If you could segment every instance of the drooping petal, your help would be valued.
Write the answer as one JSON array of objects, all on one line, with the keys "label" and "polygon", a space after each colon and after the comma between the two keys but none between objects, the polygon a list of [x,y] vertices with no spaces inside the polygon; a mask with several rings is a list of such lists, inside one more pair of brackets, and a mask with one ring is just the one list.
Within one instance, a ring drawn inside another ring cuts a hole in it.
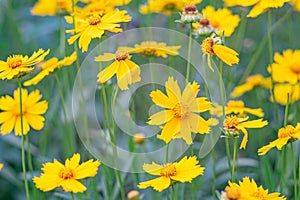
[{"label": "drooping petal", "polygon": [[74,179],[65,179],[67,180],[63,180],[60,184],[63,189],[67,192],[71,192],[75,193],[82,192],[86,190],[86,188],[83,184],[78,181]]},{"label": "drooping petal", "polygon": [[268,121],[265,120],[264,122],[263,119],[256,119],[258,120],[253,120],[240,123],[239,125],[240,127],[249,128],[261,128],[267,125],[268,125]]},{"label": "drooping petal", "polygon": [[153,175],[160,175],[160,170],[164,167],[161,165],[157,164],[153,162],[150,164],[144,164],[143,167],[144,171],[145,171],[150,174]]},{"label": "drooping petal", "polygon": [[179,131],[180,127],[180,119],[176,118],[173,118],[173,119],[166,123],[162,130],[161,135],[157,135],[157,139],[158,138],[168,143],[172,140]]},{"label": "drooping petal", "polygon": [[224,62],[228,65],[231,66],[234,64],[238,64],[239,62],[238,53],[235,51],[225,46],[221,45],[214,44],[216,45],[213,46],[213,50],[216,55]]},{"label": "drooping petal", "polygon": [[193,143],[192,139],[192,135],[190,123],[188,119],[183,119],[180,124],[180,128],[179,132],[175,135],[175,138],[181,138],[189,145]]},{"label": "drooping petal", "polygon": [[125,90],[128,89],[128,85],[132,83],[131,75],[130,70],[128,66],[125,61],[119,61],[119,67],[117,73],[118,85],[121,90]]},{"label": "drooping petal", "polygon": [[99,73],[97,77],[98,77],[98,80],[97,81],[101,83],[105,83],[108,80],[114,75],[115,75],[118,70],[119,66],[119,62],[118,61],[114,61],[112,64]]},{"label": "drooping petal", "polygon": [[153,187],[153,189],[160,192],[169,187],[171,183],[171,182],[170,178],[162,176],[163,177],[161,177],[151,180],[139,183],[138,188],[139,188],[143,189],[149,187]]},{"label": "drooping petal", "polygon": [[112,60],[115,58],[115,54],[109,53],[105,53],[102,55],[98,55],[100,56],[95,57],[95,61],[99,61],[104,62]]}]

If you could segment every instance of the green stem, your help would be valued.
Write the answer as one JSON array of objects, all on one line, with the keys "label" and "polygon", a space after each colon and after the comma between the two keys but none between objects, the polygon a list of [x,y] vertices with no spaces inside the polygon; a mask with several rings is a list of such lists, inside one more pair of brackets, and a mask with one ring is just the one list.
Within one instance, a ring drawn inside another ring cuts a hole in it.
[{"label": "green stem", "polygon": [[289,107],[290,95],[288,92],[287,96],[287,100],[285,109],[284,122],[284,127],[287,125],[288,121],[288,117]]},{"label": "green stem", "polygon": [[175,190],[174,185],[170,186],[172,187],[172,200],[177,200],[177,198]]},{"label": "green stem", "polygon": [[234,141],[234,148],[233,146],[234,150],[233,155],[233,160],[231,168],[231,176],[232,182],[235,182],[235,169],[237,154],[237,139],[235,136]]},{"label": "green stem", "polygon": [[225,111],[225,100],[223,88],[223,77],[222,79],[223,73],[223,63],[220,59],[220,63],[219,66],[220,64],[219,80],[220,93],[222,106],[222,113],[224,119],[226,114]]},{"label": "green stem", "polygon": [[[30,173],[30,176],[33,177],[33,167],[31,153],[29,138],[28,133],[25,137],[27,149],[27,153],[28,165]],[[36,191],[34,187],[32,189],[33,194],[33,198],[36,199]]]},{"label": "green stem", "polygon": [[24,136],[23,119],[23,113],[22,96],[22,87],[21,78],[19,78],[18,81],[19,90],[20,102],[20,116],[21,130],[22,144],[22,148],[21,152],[22,156],[22,163],[23,175],[25,187],[26,196],[27,200],[30,200],[30,196],[28,184],[27,177],[26,169],[25,156],[25,143],[24,139],[25,135]]},{"label": "green stem", "polygon": [[214,200],[216,197],[216,175],[217,177],[216,166],[217,160],[215,148],[212,149],[213,165],[213,171],[212,186],[212,194]]},{"label": "green stem", "polygon": [[186,82],[190,81],[189,80],[190,72],[190,60],[191,54],[192,38],[192,23],[190,23],[189,37],[188,52],[187,68],[186,75]]},{"label": "green stem", "polygon": [[71,195],[72,200],[76,200],[75,199],[73,192],[70,193]]},{"label": "green stem", "polygon": [[228,165],[229,169],[233,168],[231,166],[231,158],[230,154],[231,156],[229,145],[229,139],[227,137],[225,138],[226,152]]},{"label": "green stem", "polygon": [[283,147],[281,154],[281,170],[280,175],[281,173],[280,182],[280,193],[282,193],[284,188],[283,188],[284,186],[283,185],[285,181],[284,178],[285,180],[285,175],[284,177],[285,171],[285,147]]},{"label": "green stem", "polygon": [[294,186],[294,197],[296,200],[297,194],[297,188],[296,173],[296,167],[295,160],[294,155],[295,157],[294,151],[293,144],[291,141],[290,145],[291,143],[292,157],[291,155],[292,159],[293,170]]}]

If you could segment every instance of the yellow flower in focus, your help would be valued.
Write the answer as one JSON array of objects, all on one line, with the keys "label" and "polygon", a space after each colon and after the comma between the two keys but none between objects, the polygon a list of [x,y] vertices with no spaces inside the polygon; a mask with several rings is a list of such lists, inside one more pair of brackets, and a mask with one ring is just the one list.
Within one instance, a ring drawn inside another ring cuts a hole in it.
[{"label": "yellow flower in focus", "polygon": [[290,142],[292,142],[296,140],[300,140],[300,123],[297,123],[296,127],[294,127],[291,125],[289,125],[283,128],[280,128],[278,132],[278,139],[275,140],[271,142],[267,145],[259,149],[258,150],[258,155],[265,155],[271,148],[275,147],[279,150],[281,150],[283,146]]},{"label": "yellow flower in focus", "polygon": [[130,60],[130,56],[127,51],[122,50],[118,50],[115,54],[108,53],[95,57],[95,61],[106,62],[104,61],[109,61],[115,59],[115,61],[105,69],[98,74],[98,82],[100,83],[104,83],[116,74],[118,82],[118,85],[121,90],[125,90],[128,89],[128,85],[135,83],[141,80],[140,75],[140,70],[139,66]]},{"label": "yellow flower in focus", "polygon": [[224,36],[227,37],[231,36],[234,31],[234,30],[238,25],[240,21],[240,17],[237,15],[233,15],[231,11],[230,10],[226,8],[215,10],[215,8],[211,6],[208,6],[202,10],[204,20],[205,19],[209,21],[202,20],[202,24],[201,25],[201,21],[198,23],[194,23],[193,26],[196,30],[195,31],[202,26],[203,26],[204,21],[206,25],[208,23],[213,26],[214,32],[216,32],[220,37],[224,32]]},{"label": "yellow flower in focus", "polygon": [[45,77],[52,73],[56,70],[58,70],[63,66],[67,66],[72,64],[77,58],[76,52],[74,52],[71,56],[67,57],[66,57],[62,60],[59,61],[58,58],[54,57],[48,60],[41,65],[41,71],[33,78],[29,80],[24,83],[24,86],[36,85],[38,83]]},{"label": "yellow flower in focus", "polygon": [[245,149],[248,139],[248,132],[246,128],[261,128],[267,125],[268,123],[267,121],[263,121],[263,119],[254,120],[248,121],[248,117],[242,118],[232,115],[233,116],[226,116],[225,120],[224,118],[223,126],[224,126],[223,130],[226,136],[239,136],[242,132],[244,135],[240,147],[240,149]]},{"label": "yellow flower in focus", "polygon": [[290,0],[289,2],[296,10],[300,12],[300,1],[298,0]]},{"label": "yellow flower in focus", "polygon": [[187,144],[192,144],[192,133],[197,133],[204,134],[209,132],[209,127],[212,123],[211,120],[206,120],[201,117],[198,113],[207,111],[211,109],[211,104],[206,98],[202,97],[197,98],[200,88],[200,86],[195,82],[187,84],[182,94],[178,85],[177,81],[174,81],[173,77],[169,77],[168,81],[165,84],[166,91],[167,95],[166,95],[159,90],[153,91],[150,94],[153,102],[157,105],[163,108],[167,109],[153,114],[149,119],[148,124],[153,125],[160,125],[165,124],[160,135],[157,135],[158,138],[168,143],[175,138],[180,138],[184,139]]},{"label": "yellow flower in focus", "polygon": [[268,70],[271,74],[273,77],[274,82],[277,82],[282,83],[287,82],[293,84],[299,83],[300,79],[300,63],[299,59],[300,55],[300,50],[296,50],[294,51],[290,49],[284,51],[282,55],[278,54],[280,53],[275,53],[274,58],[274,63],[273,63],[269,66]]},{"label": "yellow flower in focus", "polygon": [[1,163],[0,164],[0,171],[1,171],[4,165]]},{"label": "yellow flower in focus", "polygon": [[6,79],[10,80],[16,78],[17,78],[31,71],[35,68],[31,67],[29,67],[37,64],[44,60],[45,56],[49,54],[50,50],[44,51],[43,49],[39,49],[38,51],[33,53],[30,57],[21,55],[13,55],[8,57],[6,61],[7,62],[3,61],[0,60],[0,79],[4,80]]},{"label": "yellow flower in focus", "polygon": [[[127,22],[131,21],[131,17],[127,15],[127,11],[113,10],[115,11],[108,12],[101,15],[96,13],[96,14],[86,16],[79,14],[74,16],[76,24],[76,30],[72,29],[73,30],[67,30],[67,33],[75,34],[68,39],[68,44],[73,44],[79,38],[79,46],[82,50],[82,52],[86,52],[90,43],[92,38],[101,38],[105,31],[114,32],[122,32],[122,28],[120,28],[120,22]],[[69,16],[66,19],[68,23],[73,24],[73,18]]]},{"label": "yellow flower in focus", "polygon": [[171,185],[177,182],[189,182],[191,183],[193,178],[195,178],[200,175],[203,175],[204,171],[205,168],[200,166],[196,156],[193,156],[188,158],[185,156],[181,161],[172,163],[168,163],[165,165],[160,165],[153,162],[151,163],[153,164],[145,164],[143,165],[143,169],[148,173],[152,175],[160,176],[160,177],[147,181],[139,183],[138,187],[142,189],[144,189],[148,187],[153,187],[153,189],[160,192],[167,188]]},{"label": "yellow flower in focus", "polygon": [[248,17],[254,18],[261,14],[267,10],[271,8],[278,8],[283,7],[284,3],[291,1],[289,0],[224,0],[226,6],[250,6],[254,5],[254,6],[251,10],[247,16]]},{"label": "yellow flower in focus", "polygon": [[[23,115],[22,113],[23,123],[23,134],[26,135],[30,131],[30,127],[36,130],[40,130],[44,127],[44,123],[45,119],[42,115],[46,112],[48,108],[48,104],[46,100],[41,101],[39,100],[43,97],[37,89],[29,94],[26,89],[22,89],[22,109]],[[21,128],[20,105],[20,88],[14,91],[14,96],[12,97],[8,96],[8,95],[0,98],[0,114],[1,134],[4,135],[11,133],[14,128],[15,135],[22,136]]]},{"label": "yellow flower in focus", "polygon": [[265,78],[259,74],[255,74],[257,75],[253,75],[247,78],[245,83],[234,88],[233,92],[229,95],[234,98],[241,96],[245,93],[252,90],[254,87],[259,86],[266,88],[271,89],[271,78]]},{"label": "yellow flower in focus", "polygon": [[216,37],[212,36],[205,39],[203,41],[201,45],[202,49],[202,52],[207,55],[207,61],[208,65],[212,71],[214,71],[212,67],[210,58],[211,56],[215,55],[225,63],[230,66],[239,63],[238,53],[235,51],[221,44],[221,39],[218,37]]},{"label": "yellow flower in focus", "polygon": [[160,57],[158,56],[160,56],[164,58],[167,58],[168,55],[175,56],[179,55],[178,49],[182,47],[180,46],[167,46],[167,44],[162,42],[150,41],[144,41],[140,43],[142,44],[136,44],[135,43],[134,48],[130,47],[121,47],[118,49],[129,51],[127,52],[131,54],[136,53],[151,57],[154,56]]},{"label": "yellow flower in focus", "polygon": [[[31,10],[31,13],[34,15],[44,16],[48,15],[50,16],[59,15],[63,15],[71,12],[72,10],[72,0],[38,0],[38,1]],[[75,1],[76,3],[76,0]]]},{"label": "yellow flower in focus", "polygon": [[[295,102],[299,100],[300,98],[300,85],[298,84],[294,85],[288,84],[275,84],[274,89],[274,95],[277,103],[281,104],[282,105],[286,105],[288,96],[289,94],[289,102],[290,104]],[[270,96],[272,102],[272,95],[271,97]]]},{"label": "yellow flower in focus", "polygon": [[98,168],[100,164],[99,160],[93,161],[92,159],[82,163],[83,164],[79,164],[80,160],[80,154],[76,153],[78,154],[74,154],[72,158],[65,161],[65,166],[56,160],[52,163],[48,162],[44,164],[42,170],[43,172],[40,177],[34,177],[33,180],[37,188],[45,192],[52,190],[59,187],[62,187],[64,191],[76,193],[85,191],[86,187],[82,183],[77,180],[82,179],[89,177],[94,177],[97,173]]}]

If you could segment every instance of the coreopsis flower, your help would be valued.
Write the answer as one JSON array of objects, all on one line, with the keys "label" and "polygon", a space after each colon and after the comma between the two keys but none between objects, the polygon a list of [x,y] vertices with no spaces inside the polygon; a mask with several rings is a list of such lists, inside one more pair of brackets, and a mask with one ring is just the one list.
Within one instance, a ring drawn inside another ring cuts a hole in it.
[{"label": "coreopsis flower", "polygon": [[214,71],[211,64],[211,56],[215,55],[225,63],[230,66],[239,63],[238,53],[235,51],[223,45],[220,37],[216,36],[213,33],[212,36],[205,39],[203,41],[201,45],[202,49],[202,52],[207,55],[207,61],[208,65],[212,71]]},{"label": "coreopsis flower", "polygon": [[193,23],[192,25],[194,29],[193,31],[197,38],[198,35],[203,36],[210,36],[215,30],[215,29],[207,18],[203,16],[198,23]]},{"label": "coreopsis flower", "polygon": [[280,128],[278,132],[278,139],[275,140],[271,142],[267,145],[263,146],[262,148],[258,149],[258,155],[265,155],[271,148],[275,147],[279,150],[281,150],[283,146],[289,143],[289,142],[293,142],[296,140],[300,140],[300,123],[297,123],[296,127],[291,126],[293,125],[288,125],[285,127],[284,128]]},{"label": "coreopsis flower", "polygon": [[1,171],[4,165],[1,163],[0,164],[0,171]]},{"label": "coreopsis flower", "polygon": [[[22,110],[23,134],[26,135],[30,130],[31,127],[35,130],[40,130],[44,127],[44,123],[45,119],[42,115],[46,112],[48,108],[48,104],[46,100],[41,101],[39,100],[43,97],[37,89],[29,94],[26,89],[22,89]],[[14,93],[13,97],[7,95],[0,98],[0,116],[1,134],[4,135],[11,133],[14,128],[15,135],[21,136],[22,134],[21,128],[20,105],[20,88],[18,88]]]},{"label": "coreopsis flower", "polygon": [[103,0],[98,1],[92,2],[88,4],[82,8],[80,7],[76,7],[76,12],[75,10],[76,15],[89,16],[89,15],[98,14],[101,16],[108,12],[114,11],[115,9],[113,5],[111,5],[111,1]]},{"label": "coreopsis flower", "polygon": [[185,24],[196,23],[200,21],[202,17],[202,16],[198,11],[195,5],[196,4],[191,3],[190,4],[186,4],[184,8],[182,13],[180,13],[181,17],[180,21]]},{"label": "coreopsis flower", "polygon": [[139,183],[138,187],[142,189],[149,187],[153,187],[153,189],[160,192],[172,185],[178,182],[189,182],[191,183],[193,179],[200,175],[203,175],[204,171],[205,168],[200,166],[196,156],[194,156],[187,158],[186,156],[178,162],[170,163],[168,163],[164,165],[160,165],[153,162],[151,163],[153,164],[145,164],[143,165],[143,169],[148,173],[152,175],[160,176],[160,177],[147,181]]},{"label": "coreopsis flower", "polygon": [[263,13],[267,10],[273,8],[278,8],[283,7],[284,3],[291,1],[289,0],[224,0],[226,6],[253,6],[253,7],[247,16],[248,17],[254,18]]},{"label": "coreopsis flower", "polygon": [[8,57],[6,61],[7,62],[3,61],[0,60],[0,79],[4,80],[6,79],[10,80],[24,75],[32,71],[34,68],[29,66],[33,66],[39,63],[44,60],[45,56],[49,54],[50,50],[44,51],[43,49],[39,49],[38,51],[33,53],[30,57],[26,55],[27,56],[19,55],[13,55]]},{"label": "coreopsis flower", "polygon": [[167,46],[167,44],[162,42],[150,41],[144,41],[139,44],[135,44],[134,47],[135,48],[129,47],[120,47],[119,49],[128,51],[131,54],[138,53],[136,54],[141,54],[146,56],[153,57],[153,56],[167,58],[168,55],[175,56],[179,55],[178,49],[182,47],[180,46]]},{"label": "coreopsis flower", "polygon": [[300,1],[298,0],[290,0],[289,2],[296,10],[300,12]]},{"label": "coreopsis flower", "polygon": [[241,117],[230,115],[231,116],[226,116],[223,123],[224,129],[223,127],[224,135],[227,137],[236,137],[240,135],[240,134],[244,134],[240,147],[240,149],[245,149],[248,141],[248,133],[247,128],[261,128],[267,125],[269,123],[265,120],[261,119],[247,121],[248,119],[248,117],[241,118]]},{"label": "coreopsis flower", "polygon": [[[51,16],[60,15],[64,15],[70,13],[72,10],[72,0],[38,0],[38,1],[31,10],[31,13],[34,15],[44,16],[48,15]],[[76,0],[75,1],[76,3]]]},{"label": "coreopsis flower", "polygon": [[118,85],[121,90],[125,90],[128,89],[128,85],[135,83],[141,80],[140,74],[140,70],[139,66],[130,60],[131,56],[129,55],[127,51],[122,50],[118,50],[115,54],[108,53],[104,53],[104,55],[102,55],[95,57],[95,61],[106,62],[104,61],[109,61],[115,59],[113,63],[111,64],[105,69],[98,74],[98,82],[100,83],[104,83],[116,74],[118,82]]},{"label": "coreopsis flower", "polygon": [[[122,28],[120,28],[120,23],[127,22],[131,21],[131,17],[127,15],[127,11],[114,10],[101,15],[97,13],[87,16],[82,14],[74,15],[74,19],[76,23],[76,29],[68,30],[67,29],[67,33],[75,34],[69,38],[68,41],[69,44],[73,44],[79,38],[79,46],[82,50],[82,52],[86,52],[90,43],[92,38],[101,38],[105,31],[114,32],[122,32]],[[66,19],[68,23],[73,24],[73,18],[69,16]]]},{"label": "coreopsis flower", "polygon": [[[300,98],[300,85],[298,84],[293,85],[289,84],[275,84],[274,87],[274,95],[277,103],[281,104],[282,105],[286,105],[288,98],[289,95],[289,102],[290,104],[295,102],[299,100]],[[271,95],[271,97],[270,96],[272,102],[273,100]]]},{"label": "coreopsis flower", "polygon": [[250,76],[246,79],[246,81],[245,83],[234,88],[234,89],[230,95],[231,97],[235,98],[241,96],[245,93],[252,90],[257,86],[260,86],[266,88],[271,89],[271,78],[266,78],[259,74],[254,75]]},{"label": "coreopsis flower", "polygon": [[271,193],[269,195],[268,190],[266,190],[261,186],[257,186],[257,185],[254,179],[250,180],[249,177],[244,177],[242,181],[239,181],[239,183],[233,183],[230,181],[228,181],[229,186],[226,186],[225,191],[222,192],[220,200],[264,200],[285,200],[286,198],[282,196],[279,195],[281,194],[277,192]]},{"label": "coreopsis flower", "polygon": [[43,164],[42,173],[40,177],[35,177],[32,179],[35,184],[37,188],[45,192],[52,190],[59,187],[62,187],[64,191],[76,193],[85,191],[86,187],[80,182],[77,180],[90,177],[94,177],[97,173],[98,168],[100,164],[99,160],[93,161],[92,159],[85,162],[79,164],[80,160],[80,154],[77,153],[73,155],[71,159],[67,159],[64,165],[55,159],[53,163],[49,162]]},{"label": "coreopsis flower", "polygon": [[285,82],[293,84],[299,83],[300,79],[300,63],[299,59],[300,55],[300,50],[296,50],[294,51],[290,49],[284,51],[282,55],[276,52],[274,56],[274,63],[271,64],[268,68],[268,70],[271,74],[274,82],[284,83]]},{"label": "coreopsis flower", "polygon": [[132,1],[130,0],[80,0],[81,2],[88,3],[107,2],[107,5],[110,6],[121,6],[129,4]]},{"label": "coreopsis flower", "polygon": [[153,114],[149,119],[148,124],[153,125],[161,125],[165,124],[160,135],[157,135],[158,138],[168,143],[175,138],[180,138],[184,139],[187,144],[192,144],[192,133],[197,133],[204,134],[209,132],[209,127],[212,122],[201,117],[198,113],[204,112],[210,110],[211,104],[206,98],[202,97],[197,97],[200,87],[196,82],[188,83],[182,93],[181,92],[179,87],[177,81],[174,81],[173,77],[169,77],[165,85],[167,96],[159,90],[153,91],[150,94],[153,102],[157,105],[163,108],[167,109]]},{"label": "coreopsis flower", "polygon": [[36,76],[29,80],[25,82],[24,81],[24,86],[36,85],[38,83],[45,77],[64,66],[67,66],[73,64],[73,63],[77,58],[76,52],[74,52],[71,56],[67,57],[66,57],[62,60],[59,61],[58,58],[54,57],[44,62],[41,66],[41,70]]}]

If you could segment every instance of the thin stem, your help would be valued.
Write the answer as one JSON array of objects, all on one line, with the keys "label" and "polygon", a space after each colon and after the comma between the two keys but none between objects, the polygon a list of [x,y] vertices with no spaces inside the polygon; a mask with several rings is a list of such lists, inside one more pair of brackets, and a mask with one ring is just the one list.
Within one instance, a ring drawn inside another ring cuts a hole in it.
[{"label": "thin stem", "polygon": [[284,188],[283,187],[285,180],[284,181],[285,177],[284,175],[285,173],[285,147],[283,147],[281,154],[281,170],[280,175],[281,173],[280,182],[280,192],[281,194]]},{"label": "thin stem", "polygon": [[23,113],[22,96],[22,85],[20,77],[18,80],[19,91],[20,101],[20,116],[21,130],[22,144],[22,148],[21,152],[22,156],[22,165],[23,173],[25,188],[26,196],[27,200],[30,200],[30,196],[28,184],[27,179],[26,167],[25,160],[25,143],[24,139],[25,135],[24,136],[23,119]]},{"label": "thin stem", "polygon": [[172,198],[173,200],[177,200],[177,198],[175,190],[174,185],[170,186],[172,187]]},{"label": "thin stem", "polygon": [[284,127],[287,125],[288,121],[288,117],[289,107],[290,95],[288,92],[287,96],[287,100],[285,109],[284,122]]},{"label": "thin stem", "polygon": [[298,159],[298,200],[300,196],[300,154],[297,156],[299,156]]},{"label": "thin stem", "polygon": [[231,158],[230,154],[231,156],[229,145],[229,139],[226,137],[225,139],[226,151],[228,166],[230,170],[231,168]]},{"label": "thin stem", "polygon": [[168,163],[168,159],[169,149],[169,144],[168,142],[166,149],[166,163]]},{"label": "thin stem", "polygon": [[76,200],[75,199],[73,192],[70,193],[71,195],[72,200]]},{"label": "thin stem", "polygon": [[233,149],[234,147],[233,151],[234,149],[233,154],[233,160],[231,168],[231,176],[232,182],[235,182],[235,169],[237,154],[237,139],[235,136],[234,141],[234,145]]},{"label": "thin stem", "polygon": [[294,197],[296,200],[297,194],[297,188],[296,173],[296,167],[295,160],[294,155],[295,157],[294,151],[293,144],[291,141],[290,145],[291,143],[292,157],[291,155],[292,159],[293,170],[294,186]]},{"label": "thin stem", "polygon": [[191,54],[192,38],[192,23],[190,23],[189,37],[188,52],[187,68],[186,75],[186,82],[190,81],[189,80],[190,72],[190,60]]},{"label": "thin stem", "polygon": [[221,98],[222,108],[223,117],[224,119],[226,114],[225,111],[225,100],[223,88],[223,77],[222,79],[223,73],[223,63],[220,59],[220,63],[219,66],[220,64],[219,80],[220,94]]}]

